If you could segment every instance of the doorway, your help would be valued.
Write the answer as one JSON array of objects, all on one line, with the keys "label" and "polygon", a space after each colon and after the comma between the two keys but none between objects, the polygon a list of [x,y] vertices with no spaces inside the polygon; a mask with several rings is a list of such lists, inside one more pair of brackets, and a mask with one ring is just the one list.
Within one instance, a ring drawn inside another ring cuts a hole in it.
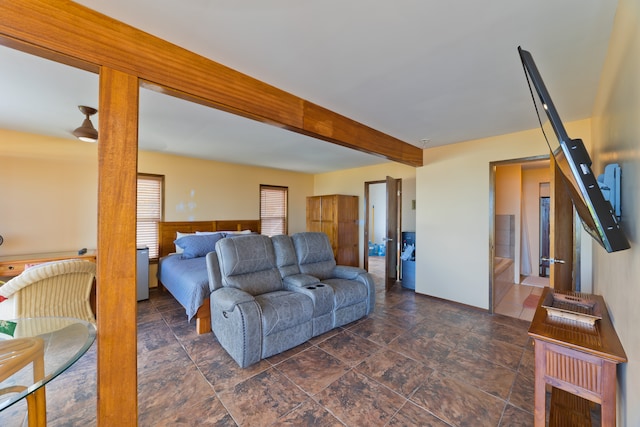
[{"label": "doorway", "polygon": [[364,267],[374,278],[377,290],[389,290],[399,278],[399,237],[401,225],[401,186],[402,180],[389,177],[385,180],[365,182],[364,197],[365,201],[364,246]]},{"label": "doorway", "polygon": [[[549,278],[539,278],[542,267],[540,258],[546,242],[541,237],[549,227],[549,222],[541,214],[541,199],[547,197],[550,179],[550,162],[548,156],[518,159],[508,161],[491,163],[490,202],[490,274],[489,293],[490,311],[531,321],[540,294],[545,286],[549,286]],[[543,183],[546,183],[546,193],[541,191]]]}]

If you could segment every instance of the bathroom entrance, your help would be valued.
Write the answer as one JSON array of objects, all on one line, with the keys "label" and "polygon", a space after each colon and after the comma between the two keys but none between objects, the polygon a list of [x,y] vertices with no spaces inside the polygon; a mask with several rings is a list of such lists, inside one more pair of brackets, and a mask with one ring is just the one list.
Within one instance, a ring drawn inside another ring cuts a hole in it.
[{"label": "bathroom entrance", "polygon": [[365,245],[364,256],[364,268],[376,277],[376,283],[383,282],[385,290],[389,290],[399,278],[399,238],[401,211],[401,192],[402,180],[389,177],[384,180],[365,182],[364,196],[365,200],[365,213],[364,236]]}]

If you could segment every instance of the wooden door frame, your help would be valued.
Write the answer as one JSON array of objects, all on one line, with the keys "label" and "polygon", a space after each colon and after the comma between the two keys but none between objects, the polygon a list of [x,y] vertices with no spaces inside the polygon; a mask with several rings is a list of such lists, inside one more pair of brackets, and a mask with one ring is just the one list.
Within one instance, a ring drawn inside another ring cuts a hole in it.
[{"label": "wooden door frame", "polygon": [[495,279],[494,274],[495,262],[495,226],[496,204],[496,167],[501,166],[515,165],[550,159],[550,155],[541,155],[515,159],[496,161],[489,163],[489,252],[489,257],[488,261],[489,267],[488,279],[489,283],[488,289],[489,313],[493,315],[495,311],[494,290],[494,283]]},{"label": "wooden door frame", "polygon": [[[389,291],[400,279],[400,250],[401,228],[401,208],[402,180],[388,176],[386,178],[386,201],[385,248],[385,291]],[[391,223],[395,226],[393,228],[389,227]],[[394,194],[390,193],[390,188],[393,190]],[[391,218],[395,218],[394,222]],[[391,275],[392,271],[395,274]]]}]

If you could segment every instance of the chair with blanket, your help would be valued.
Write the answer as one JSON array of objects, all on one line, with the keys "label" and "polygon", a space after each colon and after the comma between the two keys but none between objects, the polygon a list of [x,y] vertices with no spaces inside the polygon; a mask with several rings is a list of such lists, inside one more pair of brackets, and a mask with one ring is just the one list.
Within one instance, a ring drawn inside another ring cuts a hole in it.
[{"label": "chair with blanket", "polygon": [[96,272],[96,266],[94,262],[83,260],[71,259],[40,264],[29,268],[0,287],[0,319],[12,319],[16,318],[56,316],[63,317],[72,317],[95,323],[95,317],[90,302],[91,291]]}]

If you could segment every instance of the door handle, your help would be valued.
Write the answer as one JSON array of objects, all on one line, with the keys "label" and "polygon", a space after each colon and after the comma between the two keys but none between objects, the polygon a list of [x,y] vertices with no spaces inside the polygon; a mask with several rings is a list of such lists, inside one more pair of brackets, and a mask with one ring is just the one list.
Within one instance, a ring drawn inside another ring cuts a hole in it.
[{"label": "door handle", "polygon": [[541,260],[543,261],[547,261],[551,264],[557,263],[558,264],[565,264],[565,261],[561,259],[549,258],[542,257]]}]

